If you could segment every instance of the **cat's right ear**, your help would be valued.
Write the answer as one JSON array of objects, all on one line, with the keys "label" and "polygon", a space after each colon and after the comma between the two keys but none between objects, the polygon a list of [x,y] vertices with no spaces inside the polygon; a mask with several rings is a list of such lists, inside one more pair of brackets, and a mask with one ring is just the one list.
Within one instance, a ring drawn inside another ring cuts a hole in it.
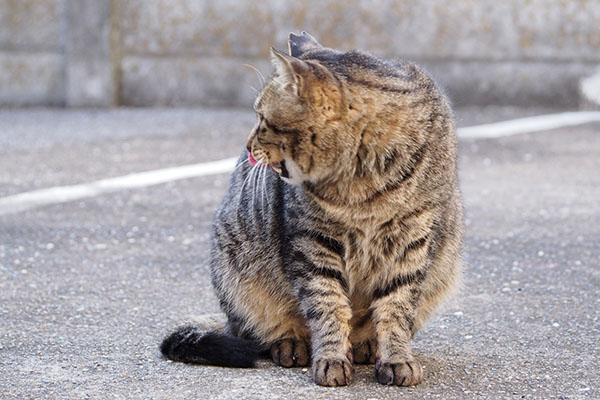
[{"label": "cat's right ear", "polygon": [[289,56],[298,57],[307,51],[317,48],[323,47],[318,43],[316,39],[306,32],[302,31],[299,35],[292,33],[289,34],[288,43]]},{"label": "cat's right ear", "polygon": [[306,87],[306,78],[310,72],[310,68],[307,63],[292,56],[290,56],[271,47],[271,60],[276,72],[275,80],[283,90],[287,91],[299,97],[301,97]]}]

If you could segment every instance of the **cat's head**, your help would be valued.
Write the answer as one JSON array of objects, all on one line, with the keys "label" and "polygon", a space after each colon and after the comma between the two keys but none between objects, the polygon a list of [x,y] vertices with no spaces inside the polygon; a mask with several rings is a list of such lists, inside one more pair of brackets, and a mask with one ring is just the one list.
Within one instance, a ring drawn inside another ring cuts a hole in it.
[{"label": "cat's head", "polygon": [[271,48],[271,59],[275,72],[256,99],[254,106],[257,116],[257,121],[248,139],[247,148],[254,159],[263,164],[267,164],[288,183],[297,184],[308,181],[315,183],[334,174],[341,160],[349,154],[354,141],[347,137],[346,118],[348,107],[342,84],[329,69],[317,60],[310,57],[310,53],[337,52],[323,47],[311,36],[303,32],[301,35],[290,34],[288,55]]}]

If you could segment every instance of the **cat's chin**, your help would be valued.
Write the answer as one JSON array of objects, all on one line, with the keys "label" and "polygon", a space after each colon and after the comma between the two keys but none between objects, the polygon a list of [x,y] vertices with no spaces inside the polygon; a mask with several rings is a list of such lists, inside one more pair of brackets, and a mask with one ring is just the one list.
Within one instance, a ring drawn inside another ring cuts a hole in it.
[{"label": "cat's chin", "polygon": [[299,167],[292,159],[286,158],[284,163],[282,163],[285,169],[283,174],[280,174],[281,179],[285,182],[292,185],[300,185],[306,181],[310,179],[305,175]]}]

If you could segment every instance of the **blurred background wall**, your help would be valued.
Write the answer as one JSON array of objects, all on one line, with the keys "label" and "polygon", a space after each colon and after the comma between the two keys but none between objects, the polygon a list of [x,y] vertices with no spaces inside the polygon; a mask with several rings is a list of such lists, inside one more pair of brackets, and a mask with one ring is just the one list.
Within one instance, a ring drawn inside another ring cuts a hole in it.
[{"label": "blurred background wall", "polygon": [[265,73],[269,73],[268,52],[270,44],[285,50],[288,32],[305,30],[314,35],[322,44],[343,49],[364,48],[380,56],[405,58],[423,64],[444,85],[455,105],[509,104],[526,106],[537,105],[575,108],[579,102],[578,81],[592,73],[600,63],[600,1],[596,0],[365,0],[361,1],[309,0],[300,1],[252,0],[0,0],[0,106],[15,106],[249,106],[260,83],[254,72],[243,64],[252,64]]}]

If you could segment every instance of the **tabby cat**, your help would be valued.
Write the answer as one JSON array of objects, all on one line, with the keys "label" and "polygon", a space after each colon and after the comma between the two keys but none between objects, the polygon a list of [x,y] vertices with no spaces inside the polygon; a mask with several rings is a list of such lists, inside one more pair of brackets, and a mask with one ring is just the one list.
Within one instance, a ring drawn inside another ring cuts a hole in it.
[{"label": "tabby cat", "polygon": [[422,382],[422,367],[413,356],[409,342],[425,320],[458,283],[460,274],[461,203],[456,174],[456,139],[452,113],[445,98],[431,78],[415,64],[384,60],[362,51],[343,52],[321,46],[313,37],[304,32],[288,36],[289,55],[271,48],[274,73],[254,102],[257,120],[230,181],[230,187],[213,221],[210,262],[213,284],[224,315],[208,317],[203,326],[185,326],[167,337],[160,346],[165,357],[178,361],[240,367],[252,367],[260,353],[269,354],[275,363],[285,367],[312,365],[312,377],[318,385],[341,386],[353,382],[353,363],[375,363],[375,378],[382,384],[412,386]]}]

